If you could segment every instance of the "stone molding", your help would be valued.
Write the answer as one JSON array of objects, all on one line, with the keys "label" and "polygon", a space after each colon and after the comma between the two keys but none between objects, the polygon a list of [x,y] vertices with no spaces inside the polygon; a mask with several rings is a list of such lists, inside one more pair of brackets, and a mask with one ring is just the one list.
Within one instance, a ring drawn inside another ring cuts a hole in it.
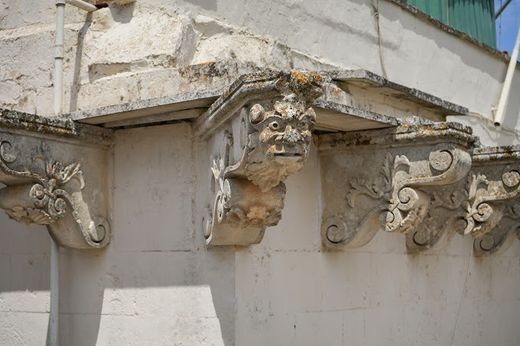
[{"label": "stone molding", "polygon": [[212,177],[211,192],[213,201],[207,206],[207,214],[203,223],[205,239],[208,245],[248,245],[260,242],[267,227],[274,226],[279,222],[284,203],[286,188],[283,182],[286,178],[302,169],[308,155],[312,139],[312,129],[315,123],[316,115],[310,104],[322,94],[321,75],[307,73],[291,72],[244,76],[236,83],[219,99],[208,110],[195,125],[196,131],[213,149],[210,155]]},{"label": "stone molding", "polygon": [[379,229],[406,234],[408,250],[412,252],[433,246],[456,218],[448,216],[450,210],[457,207],[462,201],[459,191],[471,167],[471,149],[475,140],[470,129],[454,123],[435,123],[430,125],[401,126],[391,129],[345,133],[320,136],[319,147],[321,159],[323,205],[321,236],[324,247],[330,249],[363,246],[371,240]]},{"label": "stone molding", "polygon": [[473,151],[473,166],[468,179],[466,190],[468,197],[463,216],[465,227],[461,233],[474,236],[474,254],[480,256],[490,254],[507,248],[511,241],[519,235],[520,221],[520,146],[500,147],[478,148]]},{"label": "stone molding", "polygon": [[0,183],[5,185],[0,191],[0,208],[4,209],[9,217],[19,222],[46,226],[52,237],[62,246],[79,249],[101,248],[107,245],[110,240],[110,227],[108,219],[108,152],[110,145],[112,132],[89,126],[79,125],[69,120],[53,118],[45,118],[13,111],[2,111],[0,115]]}]

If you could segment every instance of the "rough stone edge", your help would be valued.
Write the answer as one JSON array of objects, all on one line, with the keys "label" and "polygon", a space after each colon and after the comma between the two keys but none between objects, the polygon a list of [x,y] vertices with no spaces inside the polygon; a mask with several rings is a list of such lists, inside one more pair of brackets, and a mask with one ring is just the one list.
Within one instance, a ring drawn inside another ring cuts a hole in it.
[{"label": "rough stone edge", "polygon": [[76,111],[64,116],[77,121],[83,121],[94,118],[108,116],[123,113],[135,112],[150,108],[172,105],[178,103],[194,101],[206,98],[217,98],[223,92],[220,90],[206,90],[199,92],[190,92],[178,94],[171,96],[147,99],[106,106],[89,110]]},{"label": "rough stone edge", "polygon": [[[445,24],[423,12],[419,9],[410,5],[406,4],[403,0],[386,0],[386,1],[398,6],[410,13],[414,16],[433,25],[439,29],[466,42],[471,44],[480,49],[502,60],[507,63],[511,60],[511,56],[506,52],[502,52],[490,46],[479,41],[465,33]],[[518,63],[516,68],[520,70],[520,66]]]},{"label": "rough stone edge", "polygon": [[31,133],[42,134],[84,140],[94,144],[109,145],[112,139],[113,131],[89,125],[79,124],[73,120],[60,117],[43,117],[36,115],[12,110],[0,109],[0,129],[10,129],[27,131]]},{"label": "rough stone edge", "polygon": [[505,161],[518,161],[520,158],[520,145],[514,145],[510,146],[483,147],[473,149],[472,157],[474,162],[482,162]]},{"label": "rough stone edge", "polygon": [[410,88],[400,84],[392,82],[385,78],[368,70],[360,69],[348,69],[346,70],[339,70],[328,73],[331,79],[344,82],[357,81],[365,82],[377,87],[385,87],[402,93],[408,100],[434,108],[441,111],[445,115],[465,115],[470,111],[465,107],[461,106],[414,88]]},{"label": "rough stone edge", "polygon": [[391,126],[397,126],[401,124],[401,122],[399,119],[382,114],[359,108],[354,107],[347,105],[321,99],[317,99],[313,104],[316,108],[330,110],[335,111],[342,114],[349,115],[384,124]]},{"label": "rough stone edge", "polygon": [[[246,94],[253,93],[263,94],[276,91],[275,81],[291,72],[266,69],[265,70],[241,75],[225,89],[212,89],[178,94],[174,96],[170,96],[140,100],[126,103],[106,106],[90,110],[76,111],[63,116],[83,123],[91,119],[119,114],[137,112],[158,107],[163,107],[185,102],[191,102],[203,99],[215,99],[208,109],[196,121],[196,128],[201,128],[204,121],[217,121],[219,116],[216,115],[229,110],[231,100],[243,97],[247,98]],[[443,114],[458,115],[468,114],[468,109],[424,92],[392,82],[372,72],[360,69],[330,71],[317,73],[324,77],[324,82],[329,80],[352,81],[363,81],[378,87],[387,87],[405,94],[409,100],[440,110]],[[367,111],[357,114],[351,114],[371,120],[393,125],[398,125],[396,120],[380,114]],[[320,108],[319,103],[326,101],[318,100],[315,105]],[[346,105],[341,107],[348,111]]]},{"label": "rough stone edge", "polygon": [[319,135],[319,151],[330,151],[339,150],[343,148],[350,148],[355,146],[372,145],[406,145],[414,142],[419,139],[426,141],[437,141],[441,139],[446,142],[448,137],[453,142],[468,148],[478,144],[478,138],[472,134],[472,129],[459,123],[449,122],[436,122],[436,123],[417,125],[408,125],[406,124],[393,128],[347,132]]}]

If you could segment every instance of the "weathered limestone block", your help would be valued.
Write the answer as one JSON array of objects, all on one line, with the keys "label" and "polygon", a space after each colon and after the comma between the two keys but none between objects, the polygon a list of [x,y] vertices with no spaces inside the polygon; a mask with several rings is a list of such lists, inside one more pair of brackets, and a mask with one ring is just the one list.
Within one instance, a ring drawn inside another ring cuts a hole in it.
[{"label": "weathered limestone block", "polygon": [[90,30],[85,33],[84,42],[84,54],[85,58],[82,62],[82,83],[86,84],[116,77],[122,77],[129,74],[142,73],[172,68],[180,68],[189,65],[196,50],[197,38],[190,20],[186,16],[155,10],[143,10],[134,16],[132,7],[123,7],[116,10],[107,8],[96,11]]},{"label": "weathered limestone block", "polygon": [[285,194],[284,180],[301,169],[307,157],[312,138],[311,132],[316,116],[310,105],[321,93],[321,77],[316,74],[290,73],[270,73],[243,77],[212,105],[196,124],[196,132],[208,141],[208,147],[213,149],[211,154],[212,170],[212,187],[213,205],[208,205],[208,212],[204,224],[204,233],[208,245],[247,245],[260,242],[266,228],[277,224],[280,220]]},{"label": "weathered limestone block", "polygon": [[494,253],[499,249],[505,249],[519,233],[520,221],[520,147],[492,147],[475,149],[473,153],[473,166],[467,184],[467,193],[468,197],[463,218],[466,223],[462,233],[474,236],[474,252],[476,256]]},{"label": "weathered limestone block", "polygon": [[13,219],[20,222],[46,226],[52,237],[62,246],[81,249],[94,248],[101,248],[107,245],[110,239],[110,228],[108,220],[108,150],[110,146],[111,132],[88,126],[80,126],[71,121],[45,118],[12,111],[1,111],[0,116],[0,182],[6,186],[0,190],[0,207]]},{"label": "weathered limestone block", "polygon": [[470,149],[475,139],[471,134],[471,130],[454,123],[436,123],[427,125],[405,126],[390,129],[325,135],[320,136],[319,148],[321,156],[323,207],[321,236],[323,245],[331,249],[362,246],[371,240],[379,229],[407,234],[407,248],[413,251],[433,245],[445,231],[448,224],[456,219],[449,216],[450,209],[455,208],[463,200],[459,192],[471,165]]}]

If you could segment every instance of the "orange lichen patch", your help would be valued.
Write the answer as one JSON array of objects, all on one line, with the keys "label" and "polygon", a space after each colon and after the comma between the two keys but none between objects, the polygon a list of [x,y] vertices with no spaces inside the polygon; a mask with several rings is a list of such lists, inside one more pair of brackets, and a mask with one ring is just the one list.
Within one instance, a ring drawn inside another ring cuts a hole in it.
[{"label": "orange lichen patch", "polygon": [[290,73],[294,80],[299,84],[303,85],[308,84],[314,82],[320,82],[322,79],[321,75],[314,73],[308,72],[306,73],[294,70],[293,69]]}]

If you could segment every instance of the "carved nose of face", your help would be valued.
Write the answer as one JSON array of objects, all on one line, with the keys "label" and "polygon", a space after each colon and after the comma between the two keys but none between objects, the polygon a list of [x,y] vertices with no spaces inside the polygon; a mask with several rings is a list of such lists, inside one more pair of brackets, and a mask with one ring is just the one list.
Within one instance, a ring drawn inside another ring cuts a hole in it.
[{"label": "carved nose of face", "polygon": [[299,142],[301,138],[301,136],[298,131],[292,128],[292,126],[288,125],[287,126],[285,129],[284,135],[284,139],[286,142],[294,144]]}]

